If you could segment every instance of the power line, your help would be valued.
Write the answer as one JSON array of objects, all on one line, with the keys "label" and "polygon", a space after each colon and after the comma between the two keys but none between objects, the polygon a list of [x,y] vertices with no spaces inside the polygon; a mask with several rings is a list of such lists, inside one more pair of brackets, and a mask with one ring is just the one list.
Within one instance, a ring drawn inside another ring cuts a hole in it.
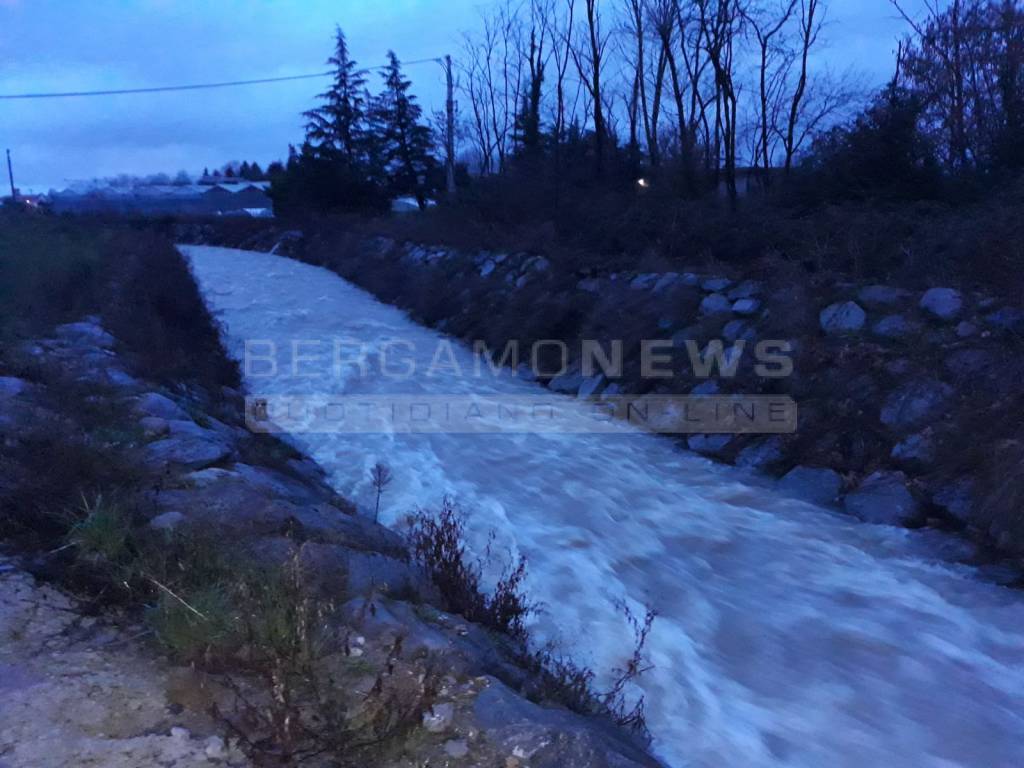
[{"label": "power line", "polygon": [[[40,93],[0,94],[0,100],[13,100],[124,95],[210,89],[282,82],[326,77],[334,75],[334,70],[316,73],[288,76],[198,84],[146,87],[142,88]],[[429,58],[400,63],[405,67],[427,63],[442,63],[442,58]],[[368,68],[374,71],[387,69],[386,65]]]},{"label": "power line", "polygon": [[214,83],[180,85],[125,89],[39,93],[11,94],[0,94],[0,98],[5,100],[103,96],[129,94],[151,93],[219,88],[271,83],[318,78],[334,75],[333,70],[319,73],[257,79],[230,81]]}]

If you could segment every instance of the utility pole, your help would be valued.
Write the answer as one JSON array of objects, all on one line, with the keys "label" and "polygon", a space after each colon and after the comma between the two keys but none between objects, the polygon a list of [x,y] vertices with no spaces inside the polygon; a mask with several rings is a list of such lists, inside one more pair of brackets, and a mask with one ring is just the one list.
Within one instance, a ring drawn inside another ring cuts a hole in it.
[{"label": "utility pole", "polygon": [[446,74],[447,92],[446,111],[447,115],[446,136],[446,188],[449,199],[454,199],[456,193],[455,176],[455,123],[454,88],[451,55],[445,55],[443,62]]},{"label": "utility pole", "polygon": [[10,148],[6,152],[7,163],[11,193],[12,204],[17,202],[17,191],[14,182]]}]

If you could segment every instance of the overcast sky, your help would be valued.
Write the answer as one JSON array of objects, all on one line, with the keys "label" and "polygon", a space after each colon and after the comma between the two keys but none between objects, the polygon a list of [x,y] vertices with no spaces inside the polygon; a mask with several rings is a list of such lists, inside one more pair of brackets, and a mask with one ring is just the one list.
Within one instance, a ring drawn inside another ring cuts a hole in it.
[{"label": "overcast sky", "polygon": [[[354,56],[364,65],[382,63],[389,47],[407,61],[457,52],[459,32],[476,27],[482,0],[66,0],[0,0],[0,94],[139,87],[281,76],[320,71],[331,48],[334,23],[345,28]],[[25,189],[63,187],[67,181],[125,173],[194,172],[232,160],[254,159],[264,163],[285,156],[288,143],[301,141],[301,114],[324,84],[316,80],[206,91],[80,99],[0,101],[0,148],[11,147],[18,184]],[[891,74],[896,37],[905,29],[887,0],[829,0],[829,62],[838,69],[856,68],[870,85],[879,84]],[[430,63],[408,70],[427,109],[443,107],[443,71]]]}]

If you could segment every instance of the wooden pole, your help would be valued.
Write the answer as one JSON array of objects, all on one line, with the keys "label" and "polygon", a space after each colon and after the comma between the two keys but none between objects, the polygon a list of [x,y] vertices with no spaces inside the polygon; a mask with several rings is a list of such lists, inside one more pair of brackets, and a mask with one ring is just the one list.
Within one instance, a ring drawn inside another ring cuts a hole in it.
[{"label": "wooden pole", "polygon": [[446,74],[447,93],[446,108],[447,125],[446,148],[446,190],[449,198],[454,198],[456,193],[455,176],[455,125],[454,88],[451,55],[445,55],[443,64]]},{"label": "wooden pole", "polygon": [[17,192],[14,181],[10,149],[6,149],[6,154],[12,203],[17,203]]}]

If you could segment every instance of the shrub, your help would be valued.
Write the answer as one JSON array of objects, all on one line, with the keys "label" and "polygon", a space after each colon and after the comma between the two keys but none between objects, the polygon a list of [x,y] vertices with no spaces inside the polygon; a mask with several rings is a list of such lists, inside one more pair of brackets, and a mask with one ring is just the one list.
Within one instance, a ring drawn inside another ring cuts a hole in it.
[{"label": "shrub", "polygon": [[462,615],[468,620],[518,639],[525,639],[524,621],[535,608],[521,592],[526,573],[526,561],[522,557],[504,570],[497,582],[493,594],[487,595],[481,586],[483,563],[469,561],[466,550],[464,517],[450,497],[445,497],[437,513],[424,510],[417,511],[410,520],[409,538],[414,559],[426,570],[442,595],[446,610]]},{"label": "shrub", "polygon": [[113,564],[122,563],[130,554],[129,546],[131,531],[131,520],[121,505],[99,493],[90,500],[82,493],[81,503],[76,512],[79,518],[71,527],[67,536],[67,542],[76,548],[77,557],[94,561],[100,560]]}]

